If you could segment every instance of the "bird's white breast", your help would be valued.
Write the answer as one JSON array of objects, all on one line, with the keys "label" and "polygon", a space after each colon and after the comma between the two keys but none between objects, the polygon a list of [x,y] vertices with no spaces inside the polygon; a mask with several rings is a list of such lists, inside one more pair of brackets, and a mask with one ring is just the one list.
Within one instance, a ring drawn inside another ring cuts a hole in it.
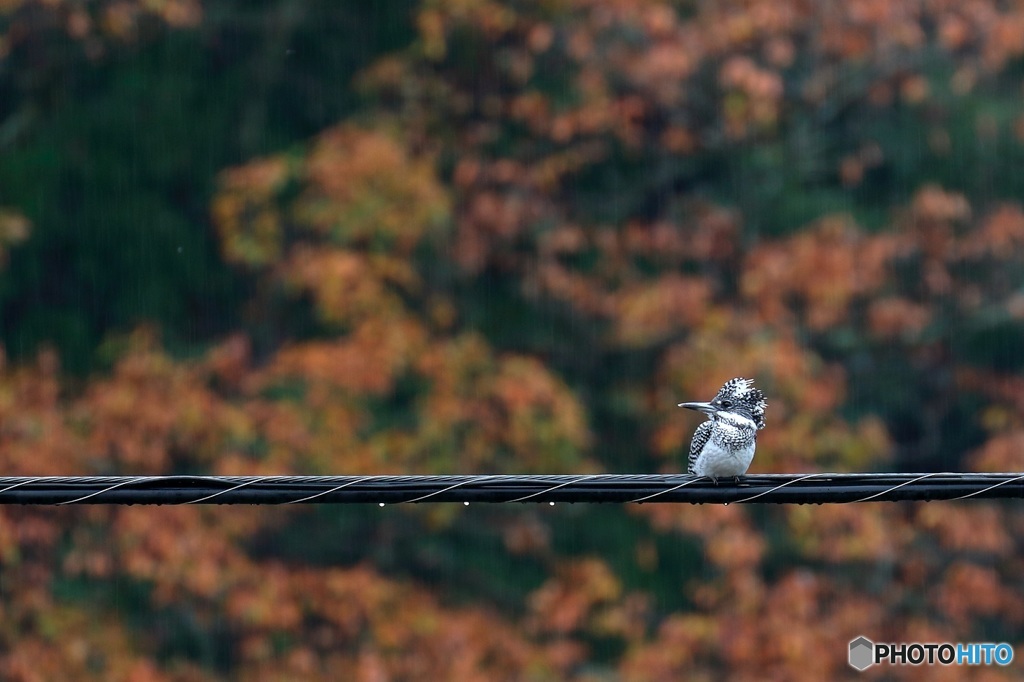
[{"label": "bird's white breast", "polygon": [[720,445],[712,438],[705,445],[694,465],[694,473],[701,476],[707,476],[715,478],[740,476],[745,473],[751,464],[755,450],[755,442],[751,441],[748,445],[726,449]]}]

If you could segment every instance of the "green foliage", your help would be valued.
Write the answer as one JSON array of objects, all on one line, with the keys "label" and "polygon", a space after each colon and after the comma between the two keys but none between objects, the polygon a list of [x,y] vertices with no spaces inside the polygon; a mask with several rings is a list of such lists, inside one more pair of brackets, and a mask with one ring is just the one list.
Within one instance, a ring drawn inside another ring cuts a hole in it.
[{"label": "green foliage", "polygon": [[139,45],[117,47],[97,66],[74,61],[48,91],[36,93],[50,104],[20,103],[39,111],[33,124],[3,150],[0,165],[0,204],[16,205],[32,223],[32,235],[11,258],[8,270],[0,276],[0,340],[16,358],[31,357],[42,342],[55,343],[69,371],[86,372],[97,362],[96,349],[107,334],[128,331],[139,323],[158,323],[167,344],[185,354],[245,322],[240,310],[250,283],[224,265],[209,225],[209,204],[216,174],[225,166],[298,141],[350,112],[359,101],[347,82],[375,56],[408,41],[412,7],[407,0],[384,3],[268,3],[258,9],[249,3],[226,3],[212,8],[206,22],[196,29],[162,31]]}]

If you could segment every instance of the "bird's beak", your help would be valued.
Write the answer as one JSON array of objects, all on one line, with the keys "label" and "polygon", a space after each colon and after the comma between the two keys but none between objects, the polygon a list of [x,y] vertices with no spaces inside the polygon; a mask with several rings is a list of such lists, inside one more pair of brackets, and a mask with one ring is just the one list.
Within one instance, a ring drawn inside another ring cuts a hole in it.
[{"label": "bird's beak", "polygon": [[705,413],[710,415],[717,412],[717,408],[710,403],[704,402],[684,402],[677,405],[681,407]]}]

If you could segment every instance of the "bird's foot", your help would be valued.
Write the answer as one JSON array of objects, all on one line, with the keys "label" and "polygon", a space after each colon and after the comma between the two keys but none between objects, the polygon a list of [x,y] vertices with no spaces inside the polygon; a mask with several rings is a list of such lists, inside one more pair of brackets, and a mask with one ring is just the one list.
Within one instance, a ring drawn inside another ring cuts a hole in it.
[{"label": "bird's foot", "polygon": [[[739,485],[741,480],[741,476],[739,475],[728,477],[731,478],[734,485]],[[719,482],[719,478],[716,476],[711,476],[707,476],[713,483],[713,484],[717,486]]]}]

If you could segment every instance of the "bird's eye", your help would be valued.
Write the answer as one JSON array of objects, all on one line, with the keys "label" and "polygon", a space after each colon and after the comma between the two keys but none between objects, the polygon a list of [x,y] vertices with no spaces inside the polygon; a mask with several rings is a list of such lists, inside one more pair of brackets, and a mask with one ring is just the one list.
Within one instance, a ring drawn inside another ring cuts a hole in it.
[{"label": "bird's eye", "polygon": [[733,405],[732,401],[728,400],[723,400],[722,399],[721,404],[722,407],[727,409],[732,407]]}]

